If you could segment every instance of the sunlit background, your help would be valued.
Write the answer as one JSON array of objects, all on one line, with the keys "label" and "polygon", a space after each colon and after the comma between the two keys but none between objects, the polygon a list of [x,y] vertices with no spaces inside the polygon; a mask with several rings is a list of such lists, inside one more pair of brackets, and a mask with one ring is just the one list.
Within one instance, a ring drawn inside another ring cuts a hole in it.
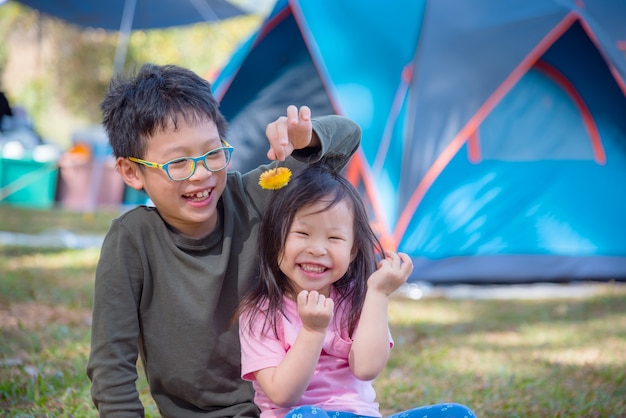
[{"label": "sunlit background", "polygon": [[[12,0],[2,0],[0,5],[0,91],[4,91],[13,107],[24,108],[41,138],[66,148],[70,146],[72,133],[100,122],[99,102],[114,70],[114,62],[119,35],[119,31],[107,31],[74,25],[48,16]],[[211,80],[224,64],[236,46],[256,29],[274,3],[267,0],[236,0],[232,2],[250,14],[216,22],[200,22],[196,24],[164,29],[131,31],[124,68],[128,69],[146,61],[161,64],[176,64],[187,67]]]}]

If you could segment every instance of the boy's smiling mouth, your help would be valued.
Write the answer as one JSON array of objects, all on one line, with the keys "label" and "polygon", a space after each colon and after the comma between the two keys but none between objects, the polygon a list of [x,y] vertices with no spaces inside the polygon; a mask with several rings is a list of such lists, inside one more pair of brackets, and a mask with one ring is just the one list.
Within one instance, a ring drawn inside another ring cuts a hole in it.
[{"label": "boy's smiling mouth", "polygon": [[183,195],[183,197],[191,201],[197,202],[200,201],[205,200],[210,194],[212,190],[213,189],[208,189],[203,191],[194,193],[186,194]]}]

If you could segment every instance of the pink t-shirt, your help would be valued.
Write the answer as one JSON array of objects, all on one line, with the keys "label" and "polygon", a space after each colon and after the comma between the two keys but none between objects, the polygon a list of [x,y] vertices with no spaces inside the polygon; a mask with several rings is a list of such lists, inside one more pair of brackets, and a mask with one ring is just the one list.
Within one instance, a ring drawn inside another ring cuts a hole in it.
[{"label": "pink t-shirt", "polygon": [[[343,318],[333,318],[328,328],[319,361],[311,381],[304,394],[297,404],[288,408],[281,408],[270,401],[254,378],[254,372],[270,367],[276,367],[294,343],[302,324],[297,312],[296,302],[284,297],[285,311],[291,322],[282,316],[277,325],[279,338],[276,339],[273,330],[260,337],[264,317],[260,314],[252,327],[253,335],[249,335],[245,315],[240,321],[240,333],[242,357],[242,378],[252,381],[255,391],[255,403],[261,410],[261,418],[282,417],[293,408],[302,405],[314,405],[328,411],[345,411],[367,416],[380,417],[379,404],[375,402],[375,392],[371,381],[361,381],[356,378],[349,369],[348,356],[352,343],[347,334],[347,330],[340,331],[334,326],[341,323]],[[331,296],[335,301],[337,295],[331,291]],[[390,345],[394,344],[390,335]]]}]

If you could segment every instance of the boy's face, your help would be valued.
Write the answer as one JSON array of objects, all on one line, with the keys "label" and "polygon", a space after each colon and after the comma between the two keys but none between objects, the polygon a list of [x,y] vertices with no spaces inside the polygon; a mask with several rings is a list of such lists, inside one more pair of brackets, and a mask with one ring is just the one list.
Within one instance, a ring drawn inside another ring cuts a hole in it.
[{"label": "boy's face", "polygon": [[[184,181],[172,181],[165,171],[161,169],[141,166],[124,158],[120,158],[117,163],[126,183],[131,187],[137,189],[144,189],[165,221],[189,237],[200,238],[210,233],[217,224],[218,216],[216,207],[226,185],[227,168],[217,172],[209,172],[202,163],[198,161],[194,174]],[[213,121],[205,121],[193,126],[187,125],[181,117],[178,131],[157,132],[149,139],[146,153],[142,159],[148,161],[163,164],[174,159],[185,157],[198,157],[212,150],[223,146],[216,126]]]}]

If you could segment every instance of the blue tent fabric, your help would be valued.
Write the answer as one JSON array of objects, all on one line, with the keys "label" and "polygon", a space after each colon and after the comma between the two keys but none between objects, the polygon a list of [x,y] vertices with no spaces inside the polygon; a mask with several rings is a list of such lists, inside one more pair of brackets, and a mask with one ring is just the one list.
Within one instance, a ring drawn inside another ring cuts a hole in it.
[{"label": "blue tent fabric", "polygon": [[368,206],[372,224],[387,247],[408,253],[416,265],[411,279],[440,283],[467,282],[513,282],[626,279],[626,194],[620,191],[626,176],[626,12],[625,2],[605,0],[552,0],[402,1],[359,7],[352,1],[279,0],[259,31],[233,55],[214,85],[231,128],[232,142],[254,158],[246,158],[235,168],[244,169],[264,160],[264,145],[251,140],[263,135],[264,125],[283,112],[288,104],[311,105],[314,114],[333,112],[348,115],[364,129],[362,150],[352,160],[345,174],[359,189]]},{"label": "blue tent fabric", "polygon": [[[223,0],[131,0],[135,5],[135,10],[132,28],[137,30],[165,28],[173,26],[179,26],[208,21],[214,21],[242,15],[244,11],[230,2]],[[66,0],[59,1],[43,0],[13,0],[26,5],[45,14],[79,26],[98,28],[115,31],[120,30],[124,8],[129,0]]]}]

